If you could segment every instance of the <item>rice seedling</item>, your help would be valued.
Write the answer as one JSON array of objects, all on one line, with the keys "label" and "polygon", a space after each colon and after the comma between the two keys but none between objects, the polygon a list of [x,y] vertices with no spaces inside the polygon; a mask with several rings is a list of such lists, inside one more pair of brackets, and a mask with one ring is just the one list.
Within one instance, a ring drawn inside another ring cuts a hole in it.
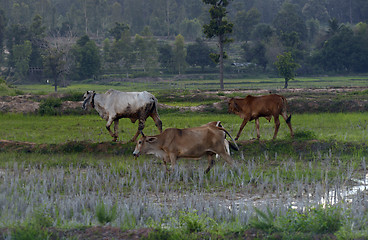
[{"label": "rice seedling", "polygon": [[[265,169],[264,160],[253,157],[240,162],[238,168],[232,168],[224,164],[217,164],[208,176],[203,174],[205,162],[199,163],[194,161],[190,162],[199,166],[194,168],[182,163],[169,174],[152,159],[147,159],[133,163],[126,163],[125,168],[112,157],[109,161],[99,159],[97,164],[85,165],[76,164],[47,166],[42,164],[18,163],[8,164],[1,173],[0,190],[0,228],[26,221],[31,216],[36,215],[42,205],[46,218],[38,220],[50,226],[59,226],[108,224],[126,229],[146,227],[154,221],[159,222],[166,218],[165,225],[172,229],[182,226],[189,233],[218,227],[225,222],[230,223],[236,221],[239,225],[257,227],[258,223],[276,226],[267,215],[268,211],[276,214],[275,219],[284,217],[284,222],[290,218],[290,207],[302,211],[315,207],[317,216],[321,220],[324,216],[318,206],[338,203],[340,211],[335,213],[339,220],[339,225],[331,226],[326,230],[314,228],[313,232],[334,231],[342,225],[354,223],[354,229],[362,228],[366,222],[366,204],[364,193],[359,191],[349,195],[344,195],[346,189],[353,189],[349,184],[349,180],[357,177],[365,163],[364,158],[357,169],[353,164],[344,166],[341,162],[338,170],[331,159],[326,157],[323,165],[317,162],[307,162],[303,165],[295,159],[281,159],[280,167]],[[254,222],[254,215],[266,211],[266,222]],[[311,170],[321,168],[320,175]],[[265,159],[271,161],[271,157],[265,152]],[[332,171],[339,171],[338,174],[328,174]],[[304,174],[301,174],[299,167],[305,170]],[[274,155],[273,159],[282,158]],[[181,219],[178,224],[174,219]],[[341,217],[349,214],[349,218]],[[309,214],[306,218],[312,218]]]}]

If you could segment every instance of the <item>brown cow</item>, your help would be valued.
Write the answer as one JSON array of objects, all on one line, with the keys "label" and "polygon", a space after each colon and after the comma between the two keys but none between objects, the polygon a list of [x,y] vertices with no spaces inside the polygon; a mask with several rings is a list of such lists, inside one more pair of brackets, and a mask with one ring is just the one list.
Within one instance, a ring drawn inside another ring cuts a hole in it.
[{"label": "brown cow", "polygon": [[228,101],[229,107],[229,112],[234,113],[238,115],[244,119],[236,136],[235,140],[239,140],[238,139],[241,133],[247,122],[255,119],[256,128],[257,132],[257,139],[261,138],[260,137],[259,126],[259,117],[265,117],[269,122],[273,115],[275,123],[275,130],[274,134],[273,139],[276,139],[279,127],[280,126],[279,115],[283,117],[287,124],[289,128],[291,133],[291,137],[295,136],[294,135],[291,124],[291,114],[289,117],[287,114],[287,103],[286,98],[280,95],[274,94],[270,95],[260,96],[253,96],[249,95],[245,98],[232,98]]},{"label": "brown cow", "polygon": [[153,136],[144,136],[142,131],[142,136],[137,143],[133,154],[136,158],[141,154],[151,154],[163,159],[167,171],[169,170],[167,164],[170,163],[174,167],[178,158],[199,158],[205,155],[208,157],[208,166],[204,173],[207,173],[215,163],[214,156],[217,154],[224,159],[230,164],[232,164],[232,160],[230,156],[229,143],[225,138],[227,133],[229,135],[235,144],[235,148],[239,150],[235,142],[227,131],[221,126],[220,121],[216,122],[211,122],[199,127],[181,129],[173,128],[169,128],[162,132],[161,134]]}]

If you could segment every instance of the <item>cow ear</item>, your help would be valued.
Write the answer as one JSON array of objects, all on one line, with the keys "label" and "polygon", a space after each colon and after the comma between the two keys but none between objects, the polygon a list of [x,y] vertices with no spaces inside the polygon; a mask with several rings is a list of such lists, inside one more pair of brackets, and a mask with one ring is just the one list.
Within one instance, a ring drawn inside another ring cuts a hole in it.
[{"label": "cow ear", "polygon": [[147,137],[146,142],[153,143],[157,141],[157,137]]}]

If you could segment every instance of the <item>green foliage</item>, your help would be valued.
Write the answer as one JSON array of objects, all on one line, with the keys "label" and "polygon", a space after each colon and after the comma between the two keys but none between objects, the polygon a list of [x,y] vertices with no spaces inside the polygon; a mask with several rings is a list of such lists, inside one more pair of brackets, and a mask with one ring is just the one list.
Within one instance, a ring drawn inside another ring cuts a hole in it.
[{"label": "green foliage", "polygon": [[259,23],[261,16],[260,12],[255,8],[253,8],[246,12],[245,10],[237,12],[236,17],[234,23],[234,34],[237,38],[238,39],[242,41],[246,41],[250,39],[251,33],[256,25]]},{"label": "green foliage", "polygon": [[109,210],[103,201],[100,201],[96,207],[96,215],[97,219],[100,224],[105,225],[114,221],[117,217],[117,204],[114,204]]},{"label": "green foliage", "polygon": [[12,231],[10,235],[11,239],[22,240],[41,240],[50,239],[51,234],[47,230],[36,225],[30,224],[28,224],[24,226],[18,226]]},{"label": "green foliage", "polygon": [[368,67],[368,48],[366,44],[366,37],[359,35],[354,34],[354,33],[350,27],[343,25],[338,27],[333,24],[331,28],[330,38],[324,43],[321,49],[319,49],[313,57],[313,61],[317,64],[321,65],[325,71],[346,72],[354,71],[355,72],[364,72]]},{"label": "green foliage", "polygon": [[17,89],[12,88],[8,86],[5,80],[4,81],[2,77],[0,77],[0,96],[13,96],[18,94],[16,93],[21,93],[21,91],[17,91]]},{"label": "green foliage", "polygon": [[129,30],[129,26],[124,23],[121,23],[115,22],[115,26],[108,31],[110,35],[114,37],[115,41],[119,41],[120,40],[122,36],[125,31]]},{"label": "green foliage", "polygon": [[79,39],[77,40],[77,44],[74,46],[72,51],[75,58],[75,66],[73,72],[76,79],[81,80],[93,77],[97,77],[100,72],[101,64],[99,50],[96,44],[93,40],[90,40],[88,36],[84,35]]},{"label": "green foliage", "polygon": [[20,44],[14,45],[12,50],[15,66],[15,76],[16,80],[20,81],[24,81],[29,67],[29,62],[32,51],[32,46],[30,41],[26,40],[23,44]]},{"label": "green foliage", "polygon": [[13,239],[22,240],[40,240],[49,239],[51,235],[46,228],[51,227],[53,224],[53,219],[47,211],[43,208],[38,208],[28,220],[22,224],[19,225],[12,229],[10,237]]},{"label": "green foliage", "polygon": [[294,4],[292,4],[286,1],[278,13],[275,17],[273,21],[273,24],[278,34],[296,32],[302,40],[306,39],[307,35],[307,30],[306,25],[302,17],[300,16],[303,14],[298,13],[298,6]]},{"label": "green foliage", "polygon": [[161,67],[172,73],[174,72],[174,55],[172,47],[168,44],[160,44],[158,48],[159,56],[157,57]]},{"label": "green foliage", "polygon": [[183,240],[188,239],[189,236],[185,235],[178,231],[169,230],[162,228],[158,228],[153,231],[149,233],[149,235],[143,240]]},{"label": "green foliage", "polygon": [[205,66],[215,67],[215,63],[211,60],[210,55],[213,51],[208,45],[204,43],[201,39],[197,39],[195,43],[191,45],[187,46],[187,50],[186,61],[189,65],[196,66],[201,66],[203,72]]},{"label": "green foliage", "polygon": [[299,130],[294,132],[294,138],[300,140],[312,140],[317,138],[317,136],[315,132],[311,130]]},{"label": "green foliage", "polygon": [[250,227],[262,230],[268,232],[272,232],[276,230],[275,223],[275,216],[268,207],[266,212],[264,212],[258,208],[254,208],[255,212],[256,212],[256,216],[255,216],[251,219],[249,223]]},{"label": "green foliage", "polygon": [[134,40],[134,49],[136,64],[142,68],[144,73],[149,73],[156,69],[157,69],[157,59],[158,53],[156,44],[156,40],[153,38],[152,33],[151,33],[149,28],[148,27],[143,30],[142,35],[136,34]]},{"label": "green foliage", "polygon": [[285,78],[285,83],[284,88],[287,88],[289,80],[294,80],[296,68],[297,70],[300,66],[298,63],[294,62],[294,60],[290,52],[286,52],[282,55],[277,56],[277,61],[273,64],[275,64],[278,70],[279,74],[280,75]]},{"label": "green foliage", "polygon": [[181,227],[184,227],[186,233],[200,232],[203,231],[208,223],[213,220],[202,215],[198,215],[196,210],[192,211],[188,211],[188,212],[181,211],[179,215],[179,222]]},{"label": "green foliage", "polygon": [[175,42],[173,50],[173,60],[175,71],[179,74],[185,73],[184,72],[187,66],[187,64],[185,60],[186,58],[186,54],[184,42],[184,38],[183,36],[179,34],[175,39]]},{"label": "green foliage", "polygon": [[62,99],[50,97],[42,101],[39,107],[39,111],[38,109],[39,114],[44,115],[51,115],[49,116],[55,115],[59,115],[60,113],[60,108],[62,104]]},{"label": "green foliage", "polygon": [[229,43],[234,40],[227,36],[232,33],[233,27],[233,23],[229,22],[226,17],[227,13],[226,8],[232,0],[202,0],[205,4],[209,4],[211,6],[209,11],[210,15],[210,20],[209,24],[203,24],[203,31],[207,38],[217,37],[218,39],[219,54],[211,53],[210,56],[215,63],[219,63],[220,67],[220,89],[224,91],[223,74],[223,61],[226,57],[224,50],[224,44]]},{"label": "green foliage", "polygon": [[277,222],[277,226],[279,230],[285,231],[289,233],[301,232],[308,233],[333,233],[339,230],[342,225],[342,220],[341,209],[337,206],[328,206],[324,207],[320,205],[319,206],[310,208],[302,212],[295,210],[290,209],[285,215],[278,217]]}]

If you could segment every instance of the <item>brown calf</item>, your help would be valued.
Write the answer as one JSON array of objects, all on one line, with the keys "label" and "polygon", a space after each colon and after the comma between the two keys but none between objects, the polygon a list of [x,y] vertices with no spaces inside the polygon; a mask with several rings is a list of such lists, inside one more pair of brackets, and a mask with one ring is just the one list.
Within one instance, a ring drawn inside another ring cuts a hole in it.
[{"label": "brown calf", "polygon": [[287,114],[287,103],[286,98],[280,95],[274,94],[270,95],[260,96],[253,96],[249,95],[245,98],[232,98],[228,101],[229,107],[229,112],[234,113],[238,115],[244,119],[241,125],[238,133],[235,140],[237,140],[248,121],[255,120],[256,127],[257,133],[257,139],[261,138],[260,137],[259,126],[259,117],[265,117],[269,122],[273,116],[274,118],[275,126],[275,130],[274,134],[273,139],[276,139],[279,127],[280,126],[279,115],[283,117],[287,124],[289,128],[291,133],[291,137],[295,136],[294,135],[291,124],[291,114],[289,117]]},{"label": "brown calf", "polygon": [[[215,162],[214,157],[217,154],[231,165],[233,161],[230,156],[229,143],[225,138],[225,134],[228,134],[232,138],[228,132],[221,125],[220,121],[217,122],[211,122],[198,127],[181,129],[173,128],[169,128],[162,132],[161,134],[153,136],[145,136],[142,131],[142,136],[137,143],[133,155],[137,157],[142,154],[152,154],[162,159],[167,171],[169,171],[167,164],[170,163],[174,167],[178,158],[192,158],[197,159],[207,155],[208,161],[208,166],[205,171],[207,174]],[[239,150],[236,144],[234,140],[235,149]]]}]

